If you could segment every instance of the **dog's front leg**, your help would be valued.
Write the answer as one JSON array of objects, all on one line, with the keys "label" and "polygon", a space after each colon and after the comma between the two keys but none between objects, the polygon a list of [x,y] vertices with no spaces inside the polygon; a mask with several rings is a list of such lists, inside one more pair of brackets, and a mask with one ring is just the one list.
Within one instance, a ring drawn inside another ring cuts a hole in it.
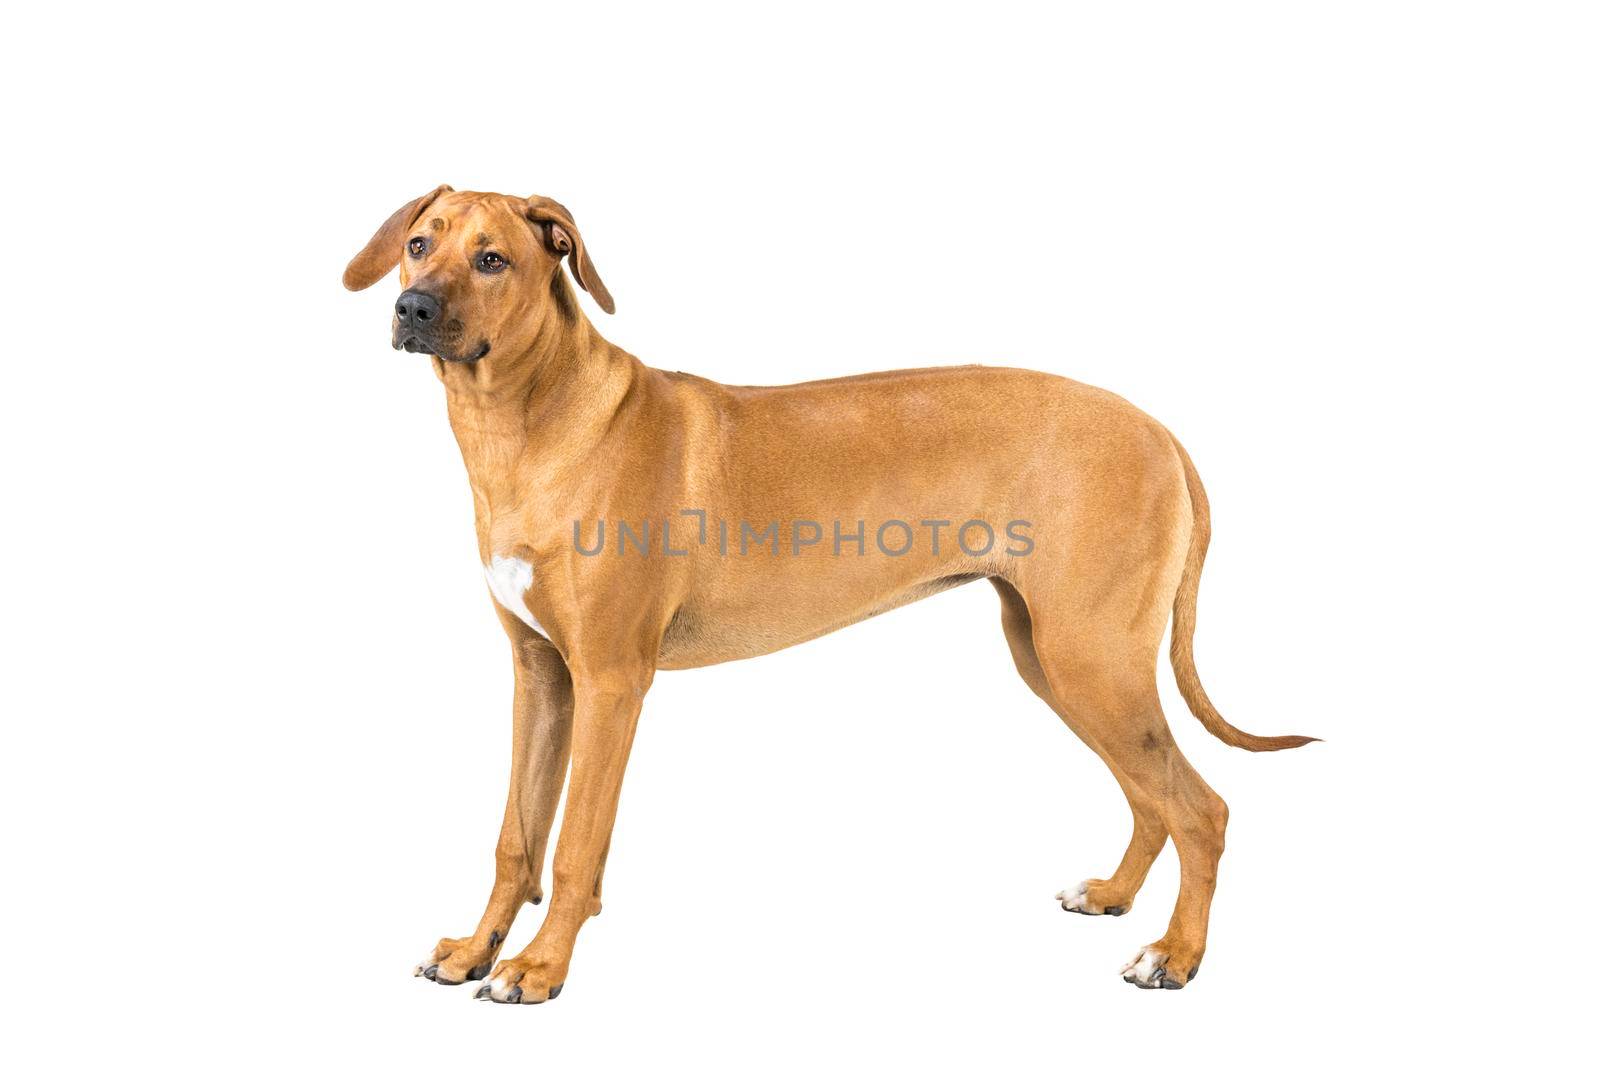
[{"label": "dog's front leg", "polygon": [[476,995],[511,1003],[538,1003],[558,995],[565,980],[574,944],[583,922],[600,911],[599,883],[616,815],[622,778],[653,667],[641,663],[637,668],[592,675],[574,669],[576,704],[570,781],[564,818],[555,854],[553,891],[546,919],[534,940],[517,956],[500,962]]},{"label": "dog's front leg", "polygon": [[485,978],[498,954],[508,930],[524,902],[540,903],[544,854],[569,759],[573,713],[573,691],[570,675],[559,653],[546,641],[530,633],[520,633],[508,623],[515,653],[515,690],[513,712],[513,751],[510,787],[496,851],[495,878],[489,902],[475,931],[469,938],[443,938],[416,972],[444,985]]}]

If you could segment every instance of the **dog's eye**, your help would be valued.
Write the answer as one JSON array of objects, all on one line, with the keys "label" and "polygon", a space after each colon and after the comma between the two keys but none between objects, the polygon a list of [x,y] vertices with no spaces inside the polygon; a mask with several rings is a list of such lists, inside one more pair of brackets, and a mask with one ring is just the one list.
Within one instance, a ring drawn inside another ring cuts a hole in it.
[{"label": "dog's eye", "polygon": [[416,257],[420,257],[427,251],[428,243],[426,239],[421,237],[417,237],[410,240],[407,247],[411,256]]},{"label": "dog's eye", "polygon": [[497,252],[486,252],[478,259],[478,268],[487,273],[493,273],[503,270],[507,265],[507,261]]}]

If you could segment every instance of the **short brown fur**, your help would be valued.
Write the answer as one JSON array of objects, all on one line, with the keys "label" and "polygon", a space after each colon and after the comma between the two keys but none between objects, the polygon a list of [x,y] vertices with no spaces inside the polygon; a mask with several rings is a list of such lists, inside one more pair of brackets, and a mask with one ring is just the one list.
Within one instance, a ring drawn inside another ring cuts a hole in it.
[{"label": "short brown fur", "polygon": [[[900,371],[780,387],[735,387],[647,367],[597,333],[559,269],[560,261],[606,312],[614,306],[570,211],[548,198],[457,192],[444,185],[396,210],[345,270],[346,287],[367,288],[399,263],[402,288],[433,300],[430,330],[415,336],[395,317],[395,341],[431,351],[472,487],[480,559],[531,563],[534,577],[516,613],[495,605],[514,652],[513,769],[489,903],[473,935],[440,941],[418,972],[447,985],[490,975],[480,993],[498,1001],[541,1002],[561,991],[580,926],[600,909],[602,877],[630,745],[653,672],[766,654],[968,581],[987,577],[999,592],[1004,632],[1023,680],[1108,764],[1134,813],[1134,837],[1112,878],[1090,881],[1062,906],[1090,914],[1123,914],[1170,835],[1181,859],[1181,888],[1166,935],[1141,952],[1150,965],[1126,972],[1136,984],[1177,988],[1192,977],[1201,960],[1228,809],[1177,750],[1157,699],[1155,664],[1168,617],[1173,621],[1171,656],[1181,693],[1206,728],[1227,743],[1256,751],[1301,746],[1309,737],[1255,737],[1223,721],[1198,682],[1192,651],[1198,583],[1211,528],[1205,493],[1185,451],[1161,425],[1112,393],[1046,374],[981,366]],[[869,550],[882,522],[925,517],[983,520],[999,531],[1016,518],[1032,522],[1028,554],[935,552],[923,536],[902,556]],[[532,944],[496,964],[505,933],[525,901],[541,901],[544,856],[563,782],[570,772],[565,822],[555,849],[551,906]],[[781,519],[778,552],[720,555],[684,509],[759,526]],[[592,539],[598,520],[651,521],[654,552],[586,556],[573,548],[575,516]],[[864,522],[869,551],[797,551],[790,520]],[[659,549],[663,520],[684,556]]]}]

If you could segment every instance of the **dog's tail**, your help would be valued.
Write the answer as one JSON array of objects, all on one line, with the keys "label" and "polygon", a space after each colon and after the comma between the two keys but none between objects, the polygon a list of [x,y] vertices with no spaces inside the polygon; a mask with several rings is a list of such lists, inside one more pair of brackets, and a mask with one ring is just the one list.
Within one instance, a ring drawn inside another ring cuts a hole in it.
[{"label": "dog's tail", "polygon": [[1241,731],[1227,722],[1208,698],[1196,671],[1193,648],[1198,587],[1211,532],[1208,500],[1192,460],[1174,436],[1173,442],[1182,461],[1193,513],[1193,526],[1183,573],[1174,602],[1170,655],[1178,687],[1190,709],[1210,733],[1230,745],[1252,751],[1271,751],[1298,747],[1319,739],[1299,735],[1259,736]]}]

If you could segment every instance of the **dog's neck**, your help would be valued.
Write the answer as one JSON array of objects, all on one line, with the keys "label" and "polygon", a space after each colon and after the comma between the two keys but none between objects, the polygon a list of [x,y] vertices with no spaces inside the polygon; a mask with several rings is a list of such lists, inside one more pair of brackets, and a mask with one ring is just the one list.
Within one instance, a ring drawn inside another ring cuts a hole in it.
[{"label": "dog's neck", "polygon": [[448,415],[464,459],[480,518],[521,510],[589,459],[644,366],[637,359],[605,340],[573,301],[549,305],[530,345],[520,353],[495,351],[474,363],[447,363],[435,357],[435,370],[446,388]]}]

